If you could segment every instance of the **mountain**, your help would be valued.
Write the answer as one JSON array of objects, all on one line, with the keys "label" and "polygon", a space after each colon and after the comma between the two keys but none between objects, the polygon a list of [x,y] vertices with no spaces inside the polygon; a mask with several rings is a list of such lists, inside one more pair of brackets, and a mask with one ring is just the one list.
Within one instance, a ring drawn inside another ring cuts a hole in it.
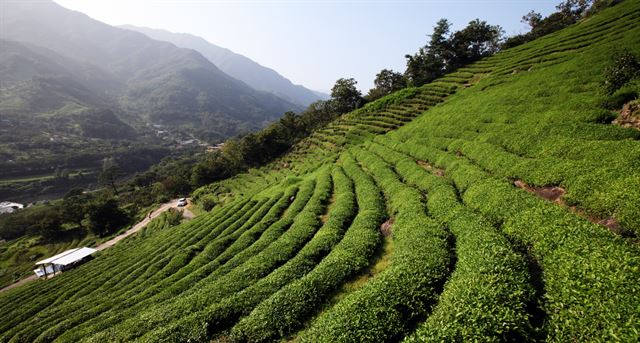
[{"label": "mountain", "polygon": [[322,100],[327,100],[331,98],[332,97],[328,94],[322,91],[313,90],[311,91]]},{"label": "mountain", "polygon": [[[10,2],[2,4],[0,38],[43,47],[82,65],[89,65],[101,70],[115,81],[97,92],[108,94],[112,104],[129,114],[133,114],[146,123],[160,124],[182,129],[209,140],[218,140],[249,130],[257,129],[274,120],[287,110],[300,110],[299,106],[266,92],[256,91],[244,83],[229,76],[196,51],[177,47],[170,43],[154,40],[140,33],[110,26],[90,18],[84,14],[68,10],[51,1],[34,2]],[[31,68],[31,76],[35,77],[38,70]],[[12,68],[8,65],[0,68],[5,69]],[[120,85],[114,89],[110,85]]]},{"label": "mountain", "polygon": [[33,45],[0,39],[0,73],[2,80],[0,87],[3,91],[0,97],[0,111],[6,113],[41,113],[51,111],[56,111],[66,106],[95,107],[108,106],[106,93],[122,86],[115,78],[97,67],[62,56],[48,49]]},{"label": "mountain", "polygon": [[[4,77],[0,86],[0,116],[9,128],[0,128],[0,142],[5,144],[48,140],[52,135],[65,137],[111,139],[136,139],[135,129],[121,119],[111,107],[108,94],[123,86],[120,82],[97,67],[62,56],[46,48],[0,39],[0,74]],[[120,113],[123,118],[129,118]]]},{"label": "mountain", "polygon": [[[177,149],[193,147],[207,142],[214,143],[236,135],[261,128],[287,111],[299,111],[302,107],[270,93],[256,90],[223,72],[198,52],[152,39],[140,33],[110,26],[92,19],[84,14],[66,9],[51,1],[1,1],[0,7],[0,175],[2,200],[20,195],[26,190],[44,198],[63,194],[70,182],[56,178],[57,170],[68,170],[72,176],[82,174],[73,185],[85,187],[95,180],[105,159],[113,159],[128,173],[144,170]],[[25,180],[49,180],[47,185],[34,183],[26,188]]]},{"label": "mountain", "polygon": [[213,44],[200,37],[183,33],[173,33],[168,31],[128,25],[123,25],[122,28],[140,32],[154,39],[173,43],[179,47],[196,50],[223,71],[233,77],[244,82],[255,89],[272,93],[278,96],[305,107],[314,101],[327,99],[328,95],[310,90],[300,85],[296,85],[272,69],[265,67],[246,57],[230,50]]}]

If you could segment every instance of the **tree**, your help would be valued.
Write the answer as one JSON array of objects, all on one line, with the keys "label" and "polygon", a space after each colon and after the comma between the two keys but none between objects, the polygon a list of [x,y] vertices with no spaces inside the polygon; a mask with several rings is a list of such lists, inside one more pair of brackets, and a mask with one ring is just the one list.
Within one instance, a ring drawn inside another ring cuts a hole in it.
[{"label": "tree", "polygon": [[451,35],[450,33],[451,23],[446,19],[442,17],[436,24],[430,37],[429,43],[427,47],[434,60],[441,61],[443,68],[447,61],[452,58],[451,53],[451,44],[450,39]]},{"label": "tree", "polygon": [[56,208],[52,206],[48,206],[45,210],[41,212],[41,216],[37,221],[35,225],[35,232],[40,235],[49,240],[55,238],[61,231],[62,220],[60,214]]},{"label": "tree", "polygon": [[185,195],[189,193],[191,189],[190,181],[187,176],[188,176],[186,170],[184,174],[180,173],[176,175],[171,175],[165,178],[161,181],[165,194],[172,197]]},{"label": "tree", "polygon": [[149,186],[150,185],[156,180],[158,176],[155,172],[151,171],[147,171],[149,172],[140,173],[136,174],[133,180],[133,185],[140,188]]},{"label": "tree", "polygon": [[532,10],[528,13],[528,14],[524,15],[521,20],[524,23],[528,24],[532,30],[536,29],[539,26],[543,19],[541,14]]},{"label": "tree", "polygon": [[413,86],[418,86],[430,82],[446,73],[486,56],[493,54],[499,50],[501,37],[503,32],[501,26],[493,26],[477,19],[472,21],[462,30],[450,34],[450,23],[445,19],[440,19],[436,25],[427,45],[423,47],[414,55],[406,55],[407,61],[407,68],[404,74]]},{"label": "tree", "polygon": [[587,11],[591,6],[594,0],[565,0],[556,6],[557,10],[564,15],[570,17],[576,21],[585,15],[586,15]]},{"label": "tree", "polygon": [[378,73],[374,81],[374,88],[371,89],[368,94],[367,97],[369,101],[375,100],[396,91],[406,87],[407,85],[406,79],[403,74],[386,69],[384,69]]},{"label": "tree", "polygon": [[277,135],[279,140],[284,143],[291,145],[298,139],[304,137],[305,133],[305,130],[302,126],[303,124],[300,117],[293,112],[289,111],[284,113],[284,114],[276,124],[270,129]]},{"label": "tree", "polygon": [[464,29],[454,33],[451,39],[452,52],[454,57],[447,63],[447,71],[451,71],[482,58],[494,54],[499,50],[501,37],[503,32],[502,28],[497,25],[493,26],[484,21],[480,21],[479,19],[475,19],[468,24]]},{"label": "tree", "polygon": [[453,58],[450,45],[450,23],[445,18],[439,20],[434,28],[429,41],[425,46],[420,48],[416,54],[412,55],[405,55],[407,62],[407,67],[404,75],[411,85],[415,86],[419,86],[432,81],[438,77],[444,74],[448,61]]},{"label": "tree", "polygon": [[335,110],[339,113],[346,113],[356,109],[363,104],[362,94],[355,86],[358,82],[352,78],[340,78],[336,82],[331,91],[332,100],[335,106]]},{"label": "tree", "polygon": [[62,221],[60,215],[58,207],[51,205],[37,205],[13,213],[0,215],[0,237],[7,239],[14,239],[28,234],[35,235],[40,235],[46,239],[53,239],[61,230]]},{"label": "tree", "polygon": [[116,196],[120,195],[116,186],[116,182],[118,178],[124,175],[123,171],[122,171],[118,165],[113,162],[113,159],[105,159],[103,163],[103,168],[101,172],[98,177],[99,182],[106,186],[110,186],[113,190]]},{"label": "tree", "polygon": [[575,23],[582,18],[598,12],[608,7],[613,6],[621,2],[621,0],[566,0],[556,6],[557,11],[544,18],[540,14],[533,11],[522,17],[522,21],[526,23],[531,27],[531,31],[525,34],[517,35],[510,37],[502,44],[502,48],[511,48],[525,43],[545,35],[555,32]]},{"label": "tree", "polygon": [[305,131],[305,134],[309,134],[315,129],[335,119],[339,114],[334,110],[333,101],[325,101],[319,100],[309,105],[305,111],[300,115],[300,122]]},{"label": "tree", "polygon": [[589,16],[594,14],[608,7],[610,7],[618,4],[622,2],[622,0],[594,0],[592,5],[591,6],[586,12],[586,16]]},{"label": "tree", "polygon": [[66,223],[73,223],[82,228],[82,221],[85,215],[85,206],[88,199],[82,188],[73,188],[65,194],[61,204],[60,211],[60,216],[62,221]]},{"label": "tree", "polygon": [[117,201],[113,198],[98,198],[89,205],[87,211],[87,216],[89,220],[89,229],[96,235],[101,237],[109,234],[128,223],[130,219],[125,211],[119,208]]}]

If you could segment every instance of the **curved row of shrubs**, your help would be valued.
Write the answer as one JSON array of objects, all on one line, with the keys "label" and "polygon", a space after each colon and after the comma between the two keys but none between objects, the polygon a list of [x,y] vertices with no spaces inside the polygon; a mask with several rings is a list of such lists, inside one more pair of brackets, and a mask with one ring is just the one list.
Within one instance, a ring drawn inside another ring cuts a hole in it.
[{"label": "curved row of shrubs", "polygon": [[[193,287],[195,283],[213,272],[232,256],[237,254],[253,242],[253,240],[247,240],[242,238],[259,236],[265,229],[273,227],[274,223],[288,206],[288,213],[298,213],[310,198],[314,188],[314,182],[304,182],[300,185],[299,192],[297,187],[290,187],[280,199],[259,222],[241,235],[239,239],[230,246],[215,259],[211,261],[203,259],[203,264],[189,264],[180,271],[184,277],[164,286],[159,287],[165,282],[151,286],[154,288],[160,287],[161,291],[156,297],[169,297],[169,294],[181,294]],[[133,316],[147,308],[144,303],[134,303],[123,311],[115,309],[105,314],[104,318],[96,318],[96,321],[83,324],[60,336],[66,340],[71,341],[88,336],[118,323],[128,315]],[[295,197],[294,201],[290,202],[291,197]]]},{"label": "curved row of shrubs", "polygon": [[447,276],[450,274],[451,258],[448,233],[436,222],[426,215],[422,194],[401,182],[393,171],[379,157],[360,149],[352,149],[356,158],[373,177],[386,195],[392,216],[395,220],[393,227],[393,236],[394,248],[391,266],[366,283],[363,287],[349,294],[333,307],[320,315],[302,337],[303,342],[375,342],[396,340],[406,334],[414,322],[426,315],[435,301]]},{"label": "curved row of shrubs", "polygon": [[[2,323],[5,335],[23,337],[27,341],[32,340],[42,331],[46,329],[37,330],[40,326],[58,318],[56,309],[60,306],[64,307],[73,305],[78,297],[82,295],[87,295],[100,289],[106,284],[122,278],[123,273],[133,271],[142,263],[151,261],[141,256],[156,256],[160,250],[183,241],[177,237],[184,236],[184,232],[194,232],[202,237],[208,232],[206,224],[218,220],[222,220],[227,211],[217,211],[211,216],[179,225],[171,230],[162,231],[152,238],[160,244],[142,244],[137,240],[126,241],[108,251],[100,253],[100,259],[92,263],[82,267],[65,273],[47,282],[44,286],[45,290],[39,292],[39,296],[31,300],[27,311],[21,311],[19,315],[11,316],[11,320]],[[117,270],[119,274],[109,276],[104,270]],[[80,306],[93,303],[77,300]],[[35,287],[42,286],[38,282],[26,287]],[[14,307],[8,305],[9,310]],[[38,313],[37,317],[31,314]]]},{"label": "curved row of shrubs", "polygon": [[[142,283],[129,283],[125,290],[120,290],[116,297],[105,295],[102,299],[98,298],[94,303],[84,301],[88,308],[80,310],[72,314],[68,315],[68,319],[47,328],[38,337],[50,339],[64,333],[68,337],[72,335],[66,332],[80,323],[86,327],[89,320],[107,311],[111,313],[118,312],[120,316],[129,313],[136,313],[130,308],[124,311],[123,307],[127,304],[135,303],[137,308],[143,308],[147,304],[160,297],[159,293],[166,292],[166,288],[188,283],[181,280],[182,276],[197,266],[201,265],[218,254],[224,247],[220,248],[218,242],[231,232],[239,231],[256,223],[260,218],[255,214],[265,214],[279,198],[272,199],[261,199],[253,205],[249,203],[240,210],[219,225],[212,225],[211,233],[197,243],[201,246],[209,242],[204,249],[192,247],[182,248],[175,248],[175,251],[181,251],[191,257],[196,256],[193,260],[189,259],[180,259],[184,264],[176,268],[164,268],[152,277],[148,278],[138,278]],[[186,262],[191,262],[190,266],[186,268]]]},{"label": "curved row of shrubs", "polygon": [[[191,314],[169,325],[145,335],[142,339],[148,341],[208,341],[209,336],[216,334],[236,323],[241,316],[246,315],[256,306],[283,287],[308,273],[319,261],[323,259],[342,238],[357,210],[352,182],[339,167],[335,167],[332,173],[334,184],[334,202],[329,207],[327,220],[308,243],[292,258],[280,267],[243,290],[203,310]],[[321,218],[315,217],[318,222]]]},{"label": "curved row of shrubs", "polygon": [[509,241],[481,216],[461,204],[453,187],[446,179],[428,172],[417,164],[414,159],[383,146],[373,143],[368,148],[389,162],[403,179],[429,195],[427,204],[430,214],[444,223],[455,236],[455,247],[457,260],[455,270],[446,284],[433,312],[406,341],[414,342],[435,341],[479,341],[486,342],[525,341],[533,339],[535,333],[531,325],[528,307],[534,305],[534,291],[531,284],[527,265],[522,255],[515,252]]},{"label": "curved row of shrubs", "polygon": [[301,327],[304,323],[330,295],[334,293],[343,283],[366,268],[380,241],[379,227],[385,216],[385,205],[383,196],[371,177],[362,171],[350,156],[343,154],[342,161],[347,175],[354,181],[358,207],[357,215],[340,243],[309,273],[300,279],[284,287],[257,307],[232,329],[232,338],[243,341],[268,341],[281,338]]},{"label": "curved row of shrubs", "polygon": [[418,158],[432,162],[438,167],[445,168],[459,190],[466,205],[480,212],[488,219],[496,223],[502,223],[502,230],[508,235],[531,247],[531,255],[541,263],[545,290],[543,307],[548,319],[544,327],[549,341],[608,341],[612,340],[634,341],[640,331],[636,299],[640,298],[640,288],[635,286],[640,278],[640,253],[638,248],[603,228],[569,212],[553,203],[537,198],[522,190],[515,187],[507,180],[494,177],[476,166],[465,158],[448,153],[437,148],[409,142],[398,143],[386,142],[389,146]]},{"label": "curved row of shrubs", "polygon": [[215,280],[198,286],[198,292],[185,293],[175,298],[169,303],[149,307],[134,317],[129,317],[123,321],[107,329],[92,336],[91,339],[100,341],[131,340],[191,313],[205,308],[209,305],[245,288],[266,275],[295,255],[314,234],[318,228],[319,224],[318,216],[324,213],[327,201],[331,195],[332,185],[330,172],[329,168],[323,168],[318,173],[315,193],[298,216],[293,220],[293,224],[274,242],[266,248],[226,274]]}]

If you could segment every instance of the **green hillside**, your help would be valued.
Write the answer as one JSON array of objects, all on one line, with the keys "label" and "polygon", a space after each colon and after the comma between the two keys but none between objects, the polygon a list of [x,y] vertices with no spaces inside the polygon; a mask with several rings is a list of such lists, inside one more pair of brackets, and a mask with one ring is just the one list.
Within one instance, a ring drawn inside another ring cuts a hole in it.
[{"label": "green hillside", "polygon": [[602,91],[603,72],[623,49],[640,56],[640,1],[625,1],[571,27],[474,63],[425,86],[398,91],[341,117],[295,146],[293,151],[269,165],[199,189],[193,198],[214,197],[220,202],[211,212],[174,227],[152,229],[99,254],[94,261],[49,280],[35,282],[0,294],[0,342],[213,341],[375,342],[384,341],[471,341],[636,342],[640,337],[640,247],[640,131],[611,123],[626,100],[638,96],[640,85],[637,79],[612,96]]}]

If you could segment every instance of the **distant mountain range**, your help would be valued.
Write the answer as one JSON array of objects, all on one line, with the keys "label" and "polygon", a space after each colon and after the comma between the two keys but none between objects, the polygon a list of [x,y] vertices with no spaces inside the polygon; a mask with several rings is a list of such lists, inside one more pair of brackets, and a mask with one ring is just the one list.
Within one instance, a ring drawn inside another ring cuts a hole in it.
[{"label": "distant mountain range", "polygon": [[200,37],[184,33],[173,33],[169,31],[126,25],[119,27],[142,33],[153,39],[170,42],[179,47],[192,49],[200,53],[224,72],[233,77],[244,82],[256,90],[269,92],[287,100],[305,107],[314,101],[327,99],[329,95],[310,90],[300,85],[296,85],[272,69],[265,67],[246,57],[230,50],[213,44]]},{"label": "distant mountain range", "polygon": [[[17,83],[31,83],[44,76],[57,79],[64,78],[65,83],[86,86],[79,102],[85,105],[95,105],[104,101],[143,122],[179,127],[190,130],[206,139],[214,140],[261,127],[289,110],[299,110],[303,107],[267,92],[258,91],[225,73],[196,51],[177,47],[173,44],[154,40],[140,33],[110,26],[90,18],[84,14],[68,10],[52,2],[10,2],[2,4],[0,39],[18,42],[24,45],[20,50],[16,42],[11,48],[10,56],[5,56],[0,70],[14,70],[11,82],[3,81],[2,88],[12,87]],[[15,112],[57,112],[73,97],[62,93],[57,101],[48,102],[49,107],[35,106],[27,101],[21,106],[0,102],[0,109]],[[29,50],[31,55],[20,56]],[[46,53],[37,48],[49,49]],[[36,52],[39,58],[32,59]],[[37,68],[32,62],[37,60]],[[66,88],[59,90],[64,93]]]},{"label": "distant mountain range", "polygon": [[[140,148],[155,149],[154,160],[169,148],[188,142],[219,142],[227,138],[261,128],[278,118],[287,111],[301,111],[307,103],[321,98],[302,86],[295,86],[272,70],[262,67],[246,58],[229,52],[230,60],[224,67],[247,65],[247,72],[258,78],[265,77],[264,86],[252,86],[225,73],[200,52],[153,39],[141,33],[108,25],[93,19],[84,14],[66,9],[51,1],[2,1],[0,9],[0,179],[28,175],[45,175],[56,169],[98,168],[104,158],[131,156],[130,152]],[[208,55],[214,46],[202,41]],[[151,159],[139,164],[147,167]]]}]

